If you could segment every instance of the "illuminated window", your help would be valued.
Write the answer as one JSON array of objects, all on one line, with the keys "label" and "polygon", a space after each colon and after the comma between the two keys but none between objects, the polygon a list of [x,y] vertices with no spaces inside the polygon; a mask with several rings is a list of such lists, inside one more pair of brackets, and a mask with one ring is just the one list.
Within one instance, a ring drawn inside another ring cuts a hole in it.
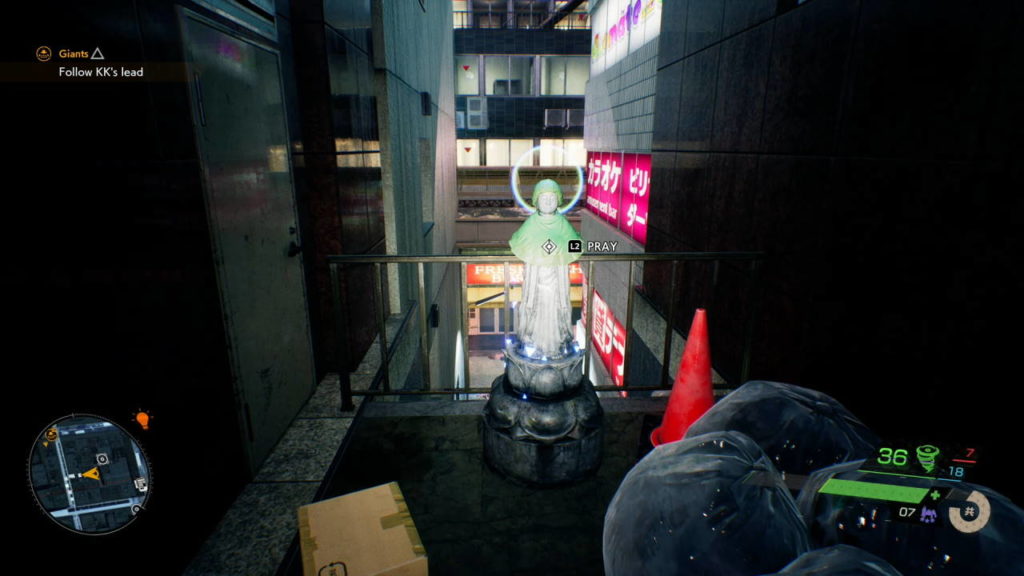
[{"label": "illuminated window", "polygon": [[505,167],[510,166],[509,139],[488,139],[486,142],[486,166]]},{"label": "illuminated window", "polygon": [[541,139],[539,166],[586,166],[586,152],[583,139]]},{"label": "illuminated window", "polygon": [[541,83],[541,95],[584,95],[586,84],[589,77],[589,58],[585,56],[546,56],[542,58]]},{"label": "illuminated window", "polygon": [[527,96],[532,94],[533,56],[506,56],[484,56],[486,94],[498,96]]},{"label": "illuminated window", "polygon": [[[533,147],[533,141],[530,139],[488,139],[485,144],[486,154],[485,165],[492,167],[509,167],[514,164]],[[533,165],[533,159],[530,158],[523,161],[523,165],[528,166]]]},{"label": "illuminated window", "polygon": [[462,167],[475,167],[480,166],[480,141],[477,139],[459,139],[457,142],[457,166]]},{"label": "illuminated window", "polygon": [[455,73],[456,95],[479,95],[479,56],[475,55],[455,55]]}]

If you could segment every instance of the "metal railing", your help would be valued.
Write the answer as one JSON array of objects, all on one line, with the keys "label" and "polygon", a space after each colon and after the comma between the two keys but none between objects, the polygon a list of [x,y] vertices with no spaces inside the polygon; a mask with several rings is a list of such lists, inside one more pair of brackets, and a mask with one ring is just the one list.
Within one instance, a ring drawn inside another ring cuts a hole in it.
[{"label": "metal railing", "polygon": [[[506,255],[359,255],[355,256],[332,256],[328,258],[337,332],[340,389],[343,410],[353,410],[353,395],[406,395],[481,394],[490,392],[490,388],[473,388],[470,369],[467,267],[472,263],[503,264],[505,293],[504,326],[507,341],[510,323],[511,265],[519,260]],[[758,313],[759,271],[763,254],[756,252],[677,252],[671,253],[586,254],[577,261],[586,266],[587,294],[584,321],[587,328],[584,365],[584,377],[591,377],[594,289],[594,264],[598,262],[630,262],[627,281],[625,334],[626,348],[623,357],[623,376],[628,381],[630,361],[633,354],[628,343],[633,330],[633,308],[637,290],[634,274],[635,262],[672,262],[667,295],[676,294],[677,267],[680,262],[701,261],[714,263],[714,278],[718,277],[718,267],[721,262],[737,262],[746,264],[748,275],[747,296],[750,304],[744,326],[739,381],[744,382],[748,378],[755,318]],[[425,264],[459,264],[460,314],[465,388],[432,388],[430,380],[430,361],[427,315],[428,307],[425,278]],[[381,363],[377,378],[382,384],[382,389],[353,390],[348,369],[348,344],[343,336],[346,332],[346,311],[342,305],[340,276],[343,266],[370,265],[374,267],[375,310]],[[420,366],[423,384],[420,390],[392,389],[389,365],[395,349],[388,342],[384,288],[388,265],[415,264],[417,300],[407,313],[393,340],[396,345],[406,332],[409,317],[414,311],[418,313]],[[626,381],[623,386],[595,386],[596,391],[652,391],[670,388],[668,378],[673,336],[676,298],[669,296],[665,318],[664,344],[661,361],[661,375],[658,386],[632,386]]]},{"label": "metal railing", "polygon": [[[472,11],[453,11],[454,29],[540,29],[545,21],[558,11],[542,11],[518,10],[513,12],[494,10],[476,10]],[[576,11],[565,15],[553,28],[558,29],[590,29],[589,13],[585,11]]]}]

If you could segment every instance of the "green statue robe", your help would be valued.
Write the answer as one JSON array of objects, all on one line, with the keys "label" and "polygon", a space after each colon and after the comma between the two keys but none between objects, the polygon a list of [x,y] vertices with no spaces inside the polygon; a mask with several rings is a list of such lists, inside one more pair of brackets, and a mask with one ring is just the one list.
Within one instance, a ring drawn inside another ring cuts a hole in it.
[{"label": "green statue robe", "polygon": [[[561,189],[553,180],[543,180],[534,188],[533,203],[537,209],[513,235],[509,242],[512,252],[525,262],[522,302],[517,311],[516,330],[525,354],[529,356],[554,358],[561,355],[563,347],[572,341],[570,292],[568,264],[578,259],[582,253],[568,251],[569,240],[581,240],[579,235],[565,217],[556,210],[562,203]],[[543,194],[554,194],[556,202],[541,203]]]}]

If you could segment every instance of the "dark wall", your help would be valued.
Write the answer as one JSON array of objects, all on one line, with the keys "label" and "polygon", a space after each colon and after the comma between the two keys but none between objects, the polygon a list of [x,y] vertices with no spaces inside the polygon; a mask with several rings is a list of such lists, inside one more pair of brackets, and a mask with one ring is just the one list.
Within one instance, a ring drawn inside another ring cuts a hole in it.
[{"label": "dark wall", "polygon": [[[99,414],[135,433],[152,462],[152,496],[146,513],[128,530],[97,539],[75,536],[55,525],[36,509],[26,485],[10,493],[14,528],[13,559],[24,564],[30,557],[49,566],[74,566],[89,558],[101,573],[126,573],[144,566],[162,573],[180,573],[247,480],[236,414],[198,159],[193,136],[187,84],[182,81],[124,82],[28,82],[13,73],[0,83],[7,148],[8,179],[2,240],[7,255],[0,276],[4,312],[2,353],[9,438],[11,477],[15,483],[37,434],[52,420],[73,412]],[[0,52],[13,70],[23,63],[33,67],[36,46],[47,44],[56,49],[100,46],[110,62],[145,62],[151,74],[156,64],[184,62],[177,16],[169,2],[123,0],[42,5],[15,4],[4,10],[11,29],[0,40]],[[131,420],[140,408],[153,414],[151,430],[143,433]]]},{"label": "dark wall", "polygon": [[[379,142],[370,39],[369,2],[332,2],[325,17],[323,2],[303,0],[292,2],[295,35],[296,73],[303,125],[303,148],[294,157],[298,172],[308,183],[308,211],[306,263],[312,274],[310,289],[315,351],[318,358],[318,379],[338,367],[336,328],[327,257],[338,254],[359,254],[383,252],[384,232]],[[376,325],[369,296],[373,291],[373,279],[368,267],[345,269],[341,275],[348,341],[352,344],[349,369],[354,369],[374,338],[376,332],[361,327]]]},{"label": "dark wall", "polygon": [[[457,138],[583,138],[583,127],[544,127],[545,109],[582,109],[584,105],[584,97],[513,97],[487,96],[488,129],[482,130],[472,130],[462,129],[457,131]],[[456,110],[466,111],[466,96],[456,96]]]},{"label": "dark wall", "polygon": [[[1022,9],[1016,2],[976,5],[948,1],[812,0],[794,8],[787,2],[665,2],[660,44],[648,250],[763,250],[768,254],[754,339],[752,377],[794,382],[834,394],[886,437],[921,434],[1002,446],[1000,425],[1015,415],[998,397],[1016,381],[1015,334],[1021,314],[1021,203],[1022,67]],[[741,348],[743,317],[753,304],[742,273],[724,266],[712,291],[710,268],[697,265],[681,273],[677,324],[685,331],[695,306],[708,306],[716,365],[736,366]],[[651,270],[644,283],[665,304],[667,276]]]},{"label": "dark wall", "polygon": [[590,30],[530,29],[455,29],[454,34],[455,54],[543,54],[566,55],[590,55]]}]

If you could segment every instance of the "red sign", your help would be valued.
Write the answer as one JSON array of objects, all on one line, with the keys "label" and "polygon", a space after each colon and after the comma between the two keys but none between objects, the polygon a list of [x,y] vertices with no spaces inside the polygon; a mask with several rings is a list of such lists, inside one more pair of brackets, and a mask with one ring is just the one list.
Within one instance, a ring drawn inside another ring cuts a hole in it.
[{"label": "red sign", "polygon": [[601,166],[602,166],[604,153],[600,152],[588,152],[586,191],[586,205],[589,210],[594,213],[600,215],[600,206],[602,202],[606,202],[606,194],[603,188],[599,186]]},{"label": "red sign", "polygon": [[629,154],[626,158],[624,169],[625,183],[621,205],[622,211],[620,218],[620,229],[636,241],[642,245],[646,245],[647,230],[648,204],[650,189],[651,163],[651,155]]},{"label": "red sign", "polygon": [[621,323],[615,318],[614,314],[595,290],[592,308],[593,327],[591,331],[591,341],[615,385],[620,387],[624,385],[624,360],[626,339],[625,338],[625,330]]},{"label": "red sign", "polygon": [[587,177],[587,208],[594,213],[641,244],[646,244],[649,194],[650,190],[651,156],[646,154],[627,154],[612,152],[588,152]]},{"label": "red sign", "polygon": [[[618,153],[593,152],[588,154],[587,181],[588,207],[612,225],[617,227],[619,216],[619,208],[622,184],[622,154]],[[593,194],[594,200],[590,200]]]},{"label": "red sign", "polygon": [[[467,264],[467,285],[485,286],[504,285],[504,264]],[[523,284],[524,265],[519,263],[509,265],[510,285],[519,285]],[[583,284],[583,271],[580,265],[574,262],[569,265],[570,285],[579,285]]]}]

